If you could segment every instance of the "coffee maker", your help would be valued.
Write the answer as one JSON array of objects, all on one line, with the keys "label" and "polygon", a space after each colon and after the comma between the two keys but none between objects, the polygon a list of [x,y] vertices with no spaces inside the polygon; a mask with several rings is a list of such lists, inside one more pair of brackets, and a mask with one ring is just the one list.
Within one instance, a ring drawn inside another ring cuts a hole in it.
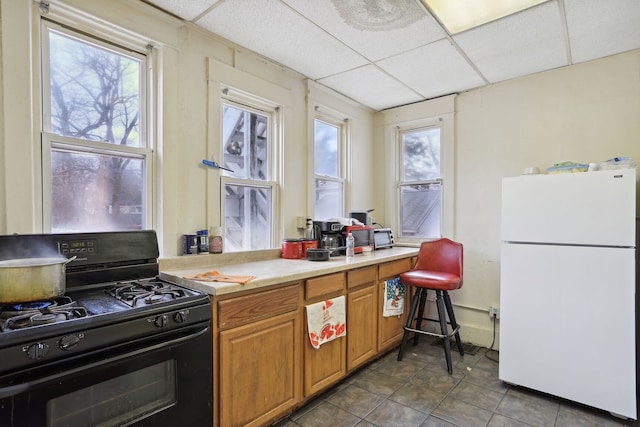
[{"label": "coffee maker", "polygon": [[313,221],[314,229],[319,237],[318,247],[328,249],[330,252],[330,256],[339,256],[344,249],[344,238],[341,232],[342,224],[336,221]]}]

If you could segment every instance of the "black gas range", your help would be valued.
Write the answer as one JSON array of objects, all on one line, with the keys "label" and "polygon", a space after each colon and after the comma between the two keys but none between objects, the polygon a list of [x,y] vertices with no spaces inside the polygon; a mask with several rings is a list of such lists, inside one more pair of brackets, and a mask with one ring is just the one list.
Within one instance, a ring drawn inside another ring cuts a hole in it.
[{"label": "black gas range", "polygon": [[49,257],[53,254],[74,259],[66,265],[66,291],[64,295],[46,301],[0,304],[0,426],[40,425],[44,426],[145,425],[212,425],[212,387],[211,308],[208,295],[159,279],[157,237],[154,231],[127,232],[21,235],[0,236],[0,260]]}]

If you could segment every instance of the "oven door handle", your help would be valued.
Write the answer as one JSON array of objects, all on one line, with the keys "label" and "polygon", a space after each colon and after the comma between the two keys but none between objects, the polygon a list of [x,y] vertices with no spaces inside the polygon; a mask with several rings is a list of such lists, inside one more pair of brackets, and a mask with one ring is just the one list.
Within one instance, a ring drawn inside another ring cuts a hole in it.
[{"label": "oven door handle", "polygon": [[206,327],[191,334],[153,345],[115,356],[99,361],[61,372],[61,373],[40,378],[36,380],[0,388],[0,399],[2,399],[24,393],[43,383],[60,380],[59,379],[87,369],[94,368],[124,359],[152,351],[158,350],[176,345],[199,337],[209,332],[210,326]]}]

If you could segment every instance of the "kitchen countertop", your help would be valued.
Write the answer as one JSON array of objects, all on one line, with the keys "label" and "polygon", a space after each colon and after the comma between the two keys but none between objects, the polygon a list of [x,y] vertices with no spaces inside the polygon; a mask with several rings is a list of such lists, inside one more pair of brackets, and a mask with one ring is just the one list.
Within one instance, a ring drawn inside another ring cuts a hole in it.
[{"label": "kitchen countertop", "polygon": [[[216,265],[212,263],[207,264],[205,257],[195,256],[178,257],[174,259],[165,259],[160,261],[160,278],[214,295],[223,295],[265,287],[353,269],[395,260],[417,255],[419,248],[409,247],[395,247],[374,251],[369,255],[356,254],[352,260],[347,260],[345,256],[332,257],[327,261],[309,261],[305,259],[291,259],[275,258],[233,263]],[[182,277],[206,272],[213,270],[217,271],[222,275],[245,276],[257,276],[244,285],[237,283],[213,282],[205,282],[186,279]]]}]

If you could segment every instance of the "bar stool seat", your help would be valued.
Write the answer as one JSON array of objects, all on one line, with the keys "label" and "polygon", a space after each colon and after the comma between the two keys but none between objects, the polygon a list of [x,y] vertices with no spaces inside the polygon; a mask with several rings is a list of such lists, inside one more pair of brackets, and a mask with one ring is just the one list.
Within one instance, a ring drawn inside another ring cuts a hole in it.
[{"label": "bar stool seat", "polygon": [[[414,345],[416,345],[420,335],[429,335],[439,337],[443,339],[448,374],[453,373],[450,348],[450,340],[453,336],[460,354],[465,355],[459,335],[459,326],[456,321],[448,291],[459,289],[463,284],[463,245],[445,238],[422,243],[418,254],[418,258],[413,269],[400,275],[400,281],[406,286],[414,286],[416,290],[411,305],[397,359],[400,362],[410,334],[414,332]],[[424,317],[428,290],[435,291],[438,319]],[[440,333],[427,331],[421,328],[424,320],[440,323]],[[451,325],[451,332],[447,326]]]},{"label": "bar stool seat", "polygon": [[409,284],[415,286],[435,290],[451,290],[458,289],[461,285],[460,277],[454,274],[442,272],[419,270],[413,270],[401,274],[401,281],[404,285]]}]

